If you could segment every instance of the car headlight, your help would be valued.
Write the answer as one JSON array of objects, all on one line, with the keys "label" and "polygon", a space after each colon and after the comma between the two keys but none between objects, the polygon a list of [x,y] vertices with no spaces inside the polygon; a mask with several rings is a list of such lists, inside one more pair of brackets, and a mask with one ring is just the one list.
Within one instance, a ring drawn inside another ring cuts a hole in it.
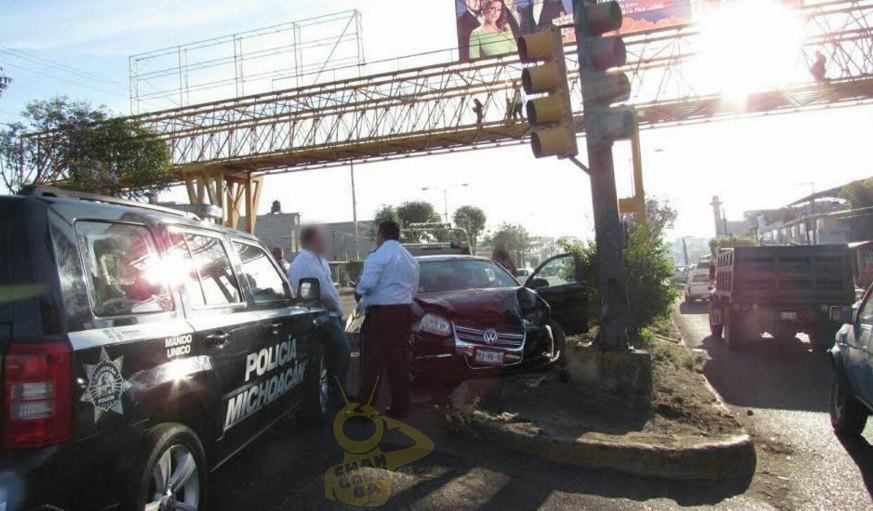
[{"label": "car headlight", "polygon": [[450,322],[445,318],[435,314],[427,313],[420,321],[414,330],[428,333],[440,336],[449,336],[452,332],[452,327]]}]

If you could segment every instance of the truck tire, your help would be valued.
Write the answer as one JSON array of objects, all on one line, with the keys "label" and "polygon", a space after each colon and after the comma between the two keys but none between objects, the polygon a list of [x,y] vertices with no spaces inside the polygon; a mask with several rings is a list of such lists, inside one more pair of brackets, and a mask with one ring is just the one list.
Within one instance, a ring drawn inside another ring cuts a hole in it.
[{"label": "truck tire", "polygon": [[832,383],[830,399],[830,415],[831,423],[835,432],[838,436],[853,437],[859,436],[865,427],[868,415],[862,404],[856,400],[840,382],[839,374],[835,372]]},{"label": "truck tire", "polygon": [[810,328],[807,334],[809,338],[810,346],[814,352],[821,353],[825,353],[833,347],[835,341],[836,331],[828,327],[830,326],[817,323]]},{"label": "truck tire", "polygon": [[207,480],[208,470],[204,448],[196,433],[185,425],[174,423],[161,423],[146,432],[142,450],[131,474],[132,491],[127,492],[130,500],[122,504],[122,509],[128,511],[138,511],[157,506],[161,509],[176,509],[175,503],[183,503],[194,509],[206,509]]},{"label": "truck tire", "polygon": [[723,336],[726,346],[729,351],[737,351],[741,348],[743,331],[738,322],[732,315],[729,308],[725,308],[723,316],[723,329],[724,331]]},{"label": "truck tire", "polygon": [[297,415],[298,420],[305,426],[312,427],[318,427],[323,425],[327,422],[330,407],[328,374],[326,366],[323,347],[319,346],[307,364],[303,390],[304,394],[303,403]]},{"label": "truck tire", "polygon": [[709,310],[709,323],[711,334],[715,339],[721,338],[724,330],[724,315],[720,305],[717,301],[711,299]]}]

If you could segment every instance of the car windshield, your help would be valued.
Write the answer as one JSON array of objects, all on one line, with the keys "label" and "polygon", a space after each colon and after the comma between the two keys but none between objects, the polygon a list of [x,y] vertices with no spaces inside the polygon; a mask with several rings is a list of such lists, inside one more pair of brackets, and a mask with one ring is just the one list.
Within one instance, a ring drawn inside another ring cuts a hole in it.
[{"label": "car windshield", "polygon": [[470,259],[448,259],[446,260],[426,261],[420,262],[420,268],[421,274],[419,288],[419,293],[427,293],[453,291],[473,289],[518,287],[519,283],[508,273],[498,265],[488,260]]}]

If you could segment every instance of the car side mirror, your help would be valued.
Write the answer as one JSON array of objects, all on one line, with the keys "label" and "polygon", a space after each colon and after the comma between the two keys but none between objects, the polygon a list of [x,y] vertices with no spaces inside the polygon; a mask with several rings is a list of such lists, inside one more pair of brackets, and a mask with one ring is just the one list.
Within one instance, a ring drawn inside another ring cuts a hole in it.
[{"label": "car side mirror", "polygon": [[550,285],[547,279],[540,278],[534,278],[527,282],[527,287],[534,289],[539,289],[547,287]]},{"label": "car side mirror", "polygon": [[307,301],[315,301],[319,300],[321,295],[320,288],[320,281],[316,278],[303,278],[299,280],[297,291],[297,297],[302,300]]},{"label": "car side mirror", "polygon": [[850,324],[854,322],[854,310],[852,307],[840,306],[832,306],[830,309],[830,317],[833,321],[844,324]]}]

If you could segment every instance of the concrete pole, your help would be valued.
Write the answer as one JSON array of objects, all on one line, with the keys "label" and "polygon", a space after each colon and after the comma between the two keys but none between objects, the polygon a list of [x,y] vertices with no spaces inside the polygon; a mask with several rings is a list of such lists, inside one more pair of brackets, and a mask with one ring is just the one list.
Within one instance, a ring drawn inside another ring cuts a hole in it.
[{"label": "concrete pole", "polygon": [[359,227],[357,215],[356,194],[354,167],[353,162],[350,166],[350,172],[352,196],[353,218],[355,242],[355,255],[356,259],[360,259]]}]

